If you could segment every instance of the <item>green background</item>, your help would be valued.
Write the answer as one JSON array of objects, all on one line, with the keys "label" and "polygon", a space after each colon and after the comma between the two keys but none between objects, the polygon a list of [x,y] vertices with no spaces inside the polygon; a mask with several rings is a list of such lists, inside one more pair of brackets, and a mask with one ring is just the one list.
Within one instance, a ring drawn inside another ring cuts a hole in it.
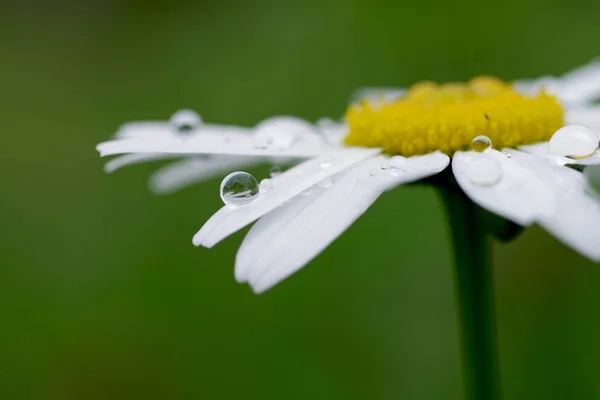
[{"label": "green background", "polygon": [[[0,300],[0,399],[461,399],[457,330],[447,229],[438,199],[430,188],[405,187],[386,194],[337,241],[307,267],[259,297],[233,279],[233,260],[244,233],[237,233],[212,250],[193,248],[190,238],[220,205],[218,178],[167,197],[149,195],[145,182],[157,164],[131,167],[108,177],[93,146],[111,135],[122,122],[138,119],[163,119],[183,107],[197,109],[207,121],[252,125],[269,115],[290,114],[309,119],[343,114],[350,91],[362,85],[406,86],[420,79],[463,80],[479,74],[494,74],[507,80],[563,73],[600,54],[600,3],[596,0],[514,0],[490,2],[315,0],[222,0],[161,3],[136,1],[3,1],[0,10]],[[600,399],[600,314],[600,269],[534,226],[509,245],[495,245],[499,341],[505,399]],[[262,178],[268,166],[250,171]]]}]

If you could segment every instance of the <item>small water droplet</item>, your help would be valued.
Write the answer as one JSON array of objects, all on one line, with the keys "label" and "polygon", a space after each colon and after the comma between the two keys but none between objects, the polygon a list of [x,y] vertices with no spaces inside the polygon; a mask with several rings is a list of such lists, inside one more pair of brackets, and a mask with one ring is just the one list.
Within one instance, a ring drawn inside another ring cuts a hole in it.
[{"label": "small water droplet", "polygon": [[254,146],[256,149],[263,150],[267,149],[272,145],[272,141],[270,138],[262,136],[258,136],[254,138]]},{"label": "small water droplet", "polygon": [[170,118],[169,122],[174,129],[181,133],[187,133],[195,130],[200,127],[202,123],[202,119],[197,113],[192,110],[187,109],[183,109],[174,113]]},{"label": "small water droplet", "polygon": [[390,164],[385,163],[381,165],[381,169],[384,170],[388,170],[390,166],[388,165]]},{"label": "small water droplet", "polygon": [[549,142],[549,152],[556,155],[578,159],[589,157],[597,151],[600,143],[598,137],[593,131],[586,127],[581,125],[570,125],[559,129],[551,138]]},{"label": "small water droplet", "polygon": [[263,179],[260,183],[260,189],[264,191],[265,191],[269,190],[273,188],[273,183],[271,179],[265,178],[267,179]]},{"label": "small water droplet", "polygon": [[497,161],[488,157],[483,157],[472,161],[467,168],[467,175],[472,182],[480,186],[493,186],[501,180],[503,174],[501,164]]},{"label": "small water droplet", "polygon": [[505,151],[502,152],[502,153],[505,157],[509,159],[512,158],[512,155],[509,153]]},{"label": "small water droplet", "polygon": [[301,192],[302,195],[307,196],[311,194],[312,192],[312,188],[309,188]]},{"label": "small water droplet", "polygon": [[378,173],[379,172],[375,169],[371,169],[373,170],[370,170],[369,175],[372,176],[376,176]]},{"label": "small water droplet", "polygon": [[282,174],[282,168],[276,165],[274,165],[269,168],[269,173],[272,178],[273,178]]},{"label": "small water droplet", "polygon": [[472,141],[471,147],[473,151],[481,153],[488,149],[492,147],[492,142],[490,138],[486,136],[482,135],[475,137]]},{"label": "small water droplet", "polygon": [[329,157],[325,157],[321,162],[320,167],[323,169],[328,168],[333,165],[333,159]]},{"label": "small water droplet", "polygon": [[399,156],[392,156],[389,161],[389,165],[392,169],[406,171],[408,166],[408,162],[406,158],[407,157]]},{"label": "small water droplet", "polygon": [[332,177],[328,177],[319,182],[319,186],[323,187],[324,188],[329,188],[333,186],[334,185],[334,181]]},{"label": "small water droplet", "polygon": [[249,204],[257,198],[259,193],[259,185],[256,179],[251,174],[241,171],[237,171],[226,176],[221,183],[220,194],[223,201],[226,205],[233,206],[241,206]]}]

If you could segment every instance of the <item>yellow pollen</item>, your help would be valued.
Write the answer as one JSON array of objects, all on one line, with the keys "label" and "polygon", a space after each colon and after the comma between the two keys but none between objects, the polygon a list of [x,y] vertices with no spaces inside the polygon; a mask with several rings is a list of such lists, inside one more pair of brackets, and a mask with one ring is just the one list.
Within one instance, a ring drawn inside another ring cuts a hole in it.
[{"label": "yellow pollen", "polygon": [[[349,145],[367,147],[382,147],[386,153],[408,156],[422,154],[438,150],[451,155],[454,151],[468,149],[476,137],[485,136],[490,139],[494,148],[512,147],[549,140],[553,133],[564,125],[564,112],[556,98],[543,92],[536,96],[528,96],[517,93],[511,85],[492,77],[478,77],[465,84],[454,83],[438,84],[431,82],[417,83],[409,89],[407,95],[393,102],[381,104],[371,104],[364,100],[359,104],[349,107],[345,117],[350,129],[345,141]],[[482,143],[473,143],[476,148]]]}]

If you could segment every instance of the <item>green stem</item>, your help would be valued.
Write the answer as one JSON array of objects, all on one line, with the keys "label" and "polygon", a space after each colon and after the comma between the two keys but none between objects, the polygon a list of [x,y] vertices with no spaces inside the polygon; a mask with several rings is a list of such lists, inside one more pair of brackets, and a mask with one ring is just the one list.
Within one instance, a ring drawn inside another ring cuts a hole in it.
[{"label": "green stem", "polygon": [[499,372],[496,339],[493,285],[493,271],[491,262],[490,239],[481,217],[481,209],[477,206],[461,192],[445,188],[441,193],[447,210],[454,250],[457,298],[458,303],[464,391],[467,400],[500,400]]}]

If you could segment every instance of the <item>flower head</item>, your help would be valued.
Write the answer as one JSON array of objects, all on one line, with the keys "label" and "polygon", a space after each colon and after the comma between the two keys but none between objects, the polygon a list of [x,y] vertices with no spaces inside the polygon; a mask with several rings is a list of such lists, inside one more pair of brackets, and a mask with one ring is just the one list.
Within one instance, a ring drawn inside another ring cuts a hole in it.
[{"label": "flower head", "polygon": [[479,77],[465,84],[418,83],[407,90],[368,90],[362,92],[361,100],[351,105],[341,122],[325,119],[312,124],[294,117],[269,118],[252,128],[208,124],[189,111],[177,113],[170,122],[134,123],[123,126],[113,140],[97,145],[101,155],[127,154],[108,162],[106,169],[111,171],[126,165],[153,159],[179,157],[183,159],[158,171],[151,179],[151,187],[158,192],[169,192],[212,176],[220,176],[264,162],[296,164],[291,168],[259,184],[248,174],[229,174],[220,188],[225,205],[206,222],[193,239],[194,245],[210,247],[247,225],[257,221],[246,236],[236,256],[235,275],[239,282],[249,282],[256,292],[264,291],[307,264],[360,217],[381,194],[400,185],[428,178],[451,166],[456,183],[471,200],[483,208],[522,226],[537,223],[564,243],[589,258],[600,262],[600,203],[589,191],[584,174],[571,166],[600,164],[600,107],[591,102],[600,96],[600,63],[596,62],[562,77],[508,84],[492,77]]}]

